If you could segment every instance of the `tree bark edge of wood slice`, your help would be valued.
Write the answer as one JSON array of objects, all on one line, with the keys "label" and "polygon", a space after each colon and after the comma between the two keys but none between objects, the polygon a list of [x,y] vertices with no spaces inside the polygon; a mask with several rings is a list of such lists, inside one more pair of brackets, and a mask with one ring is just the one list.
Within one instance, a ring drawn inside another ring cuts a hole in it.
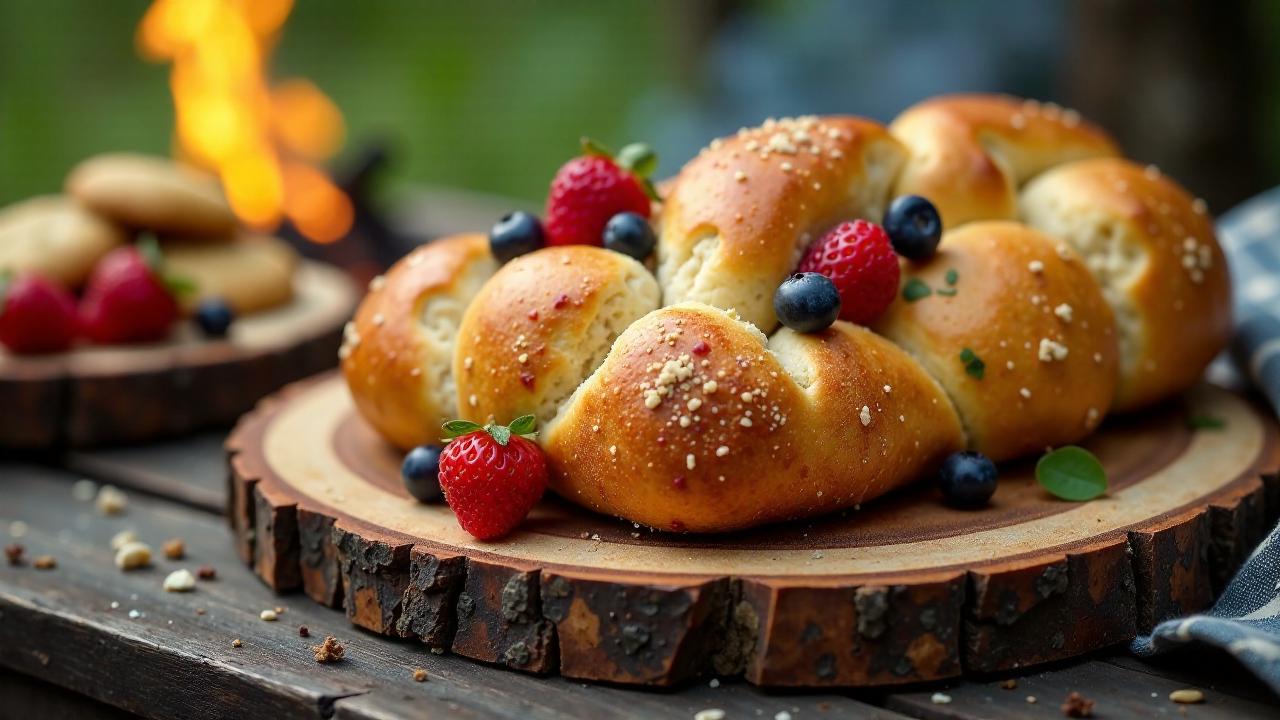
[{"label": "tree bark edge of wood slice", "polygon": [[[1280,428],[1254,401],[1205,385],[1166,407],[1110,422],[1087,443],[1113,476],[1107,497],[1081,505],[1052,500],[1036,485],[1029,462],[1008,467],[992,507],[972,514],[946,509],[928,487],[916,487],[850,513],[724,537],[688,537],[640,530],[553,499],[543,500],[522,531],[502,543],[468,541],[444,507],[415,504],[398,484],[398,456],[355,416],[340,376],[330,373],[286,387],[243,418],[228,440],[230,524],[242,558],[275,591],[301,590],[318,603],[344,610],[352,623],[368,630],[517,670],[627,685],[673,686],[703,675],[740,676],[762,687],[881,687],[1022,669],[1126,642],[1160,621],[1206,608],[1280,511]],[[1225,421],[1223,429],[1191,429],[1191,415],[1211,414]]]}]

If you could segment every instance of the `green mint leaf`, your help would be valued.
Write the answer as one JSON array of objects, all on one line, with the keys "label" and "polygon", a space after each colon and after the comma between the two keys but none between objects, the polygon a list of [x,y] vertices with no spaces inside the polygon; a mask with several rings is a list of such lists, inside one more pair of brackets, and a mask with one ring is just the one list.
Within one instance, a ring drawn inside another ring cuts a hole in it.
[{"label": "green mint leaf", "polygon": [[1221,430],[1226,427],[1226,423],[1223,419],[1207,415],[1194,415],[1188,417],[1186,421],[1187,427],[1194,430]]},{"label": "green mint leaf", "polygon": [[954,269],[948,269],[945,275],[945,280],[947,284],[953,286],[957,283],[958,279],[958,272]]},{"label": "green mint leaf", "polygon": [[163,266],[163,256],[159,246],[158,240],[154,234],[148,232],[139,235],[136,245],[138,250],[149,269],[154,273],[161,273]]},{"label": "green mint leaf", "polygon": [[903,287],[902,295],[904,300],[908,302],[915,302],[932,294],[932,289],[925,283],[917,278],[910,278]]},{"label": "green mint leaf", "polygon": [[442,428],[445,433],[445,440],[456,438],[483,429],[481,425],[473,422],[462,420],[454,420],[443,423]]},{"label": "green mint leaf", "polygon": [[978,380],[982,380],[985,373],[985,364],[972,349],[965,347],[960,353],[959,357],[965,368],[965,372],[972,377]]},{"label": "green mint leaf", "polygon": [[484,429],[500,446],[506,446],[510,440],[512,432],[507,426],[501,425],[492,424],[484,426]]},{"label": "green mint leaf", "polygon": [[584,136],[580,139],[582,151],[587,155],[605,157],[611,159],[615,156],[612,150],[592,139]]},{"label": "green mint leaf", "polygon": [[528,435],[534,433],[536,426],[536,417],[531,414],[519,417],[510,423],[509,428],[511,433],[515,435],[522,436]]},{"label": "green mint leaf", "polygon": [[936,294],[940,296],[951,297],[957,295],[957,290],[954,287],[950,288],[937,289]]},{"label": "green mint leaf", "polygon": [[657,153],[648,145],[643,143],[633,143],[623,147],[618,153],[617,161],[620,166],[627,169],[640,178],[648,178],[657,169],[658,159]]},{"label": "green mint leaf", "polygon": [[1096,457],[1086,449],[1076,446],[1064,446],[1042,456],[1036,465],[1035,474],[1038,481],[1049,493],[1061,499],[1077,502],[1092,500],[1104,494],[1107,490],[1108,482],[1106,471]]}]

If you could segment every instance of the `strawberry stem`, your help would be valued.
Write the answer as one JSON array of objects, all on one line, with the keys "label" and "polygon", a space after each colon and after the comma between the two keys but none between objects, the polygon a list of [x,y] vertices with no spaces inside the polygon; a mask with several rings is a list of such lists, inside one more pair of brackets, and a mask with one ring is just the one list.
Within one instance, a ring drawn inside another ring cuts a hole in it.
[{"label": "strawberry stem", "polygon": [[506,446],[513,435],[532,439],[536,437],[536,417],[530,414],[519,417],[508,425],[488,423],[483,426],[474,422],[463,420],[454,420],[446,422],[441,426],[445,434],[444,440],[446,443],[454,439],[480,431],[487,432],[500,446]]}]

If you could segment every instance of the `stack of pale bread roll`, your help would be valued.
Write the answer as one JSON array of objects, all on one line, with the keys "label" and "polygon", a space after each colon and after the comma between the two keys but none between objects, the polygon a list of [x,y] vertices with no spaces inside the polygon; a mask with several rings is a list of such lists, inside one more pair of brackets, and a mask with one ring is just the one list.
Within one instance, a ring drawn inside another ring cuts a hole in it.
[{"label": "stack of pale bread roll", "polygon": [[[372,284],[339,353],[357,408],[378,431],[400,447],[440,441],[439,424],[454,417],[505,422],[525,413],[537,414],[555,491],[586,507],[656,528],[700,532],[726,531],[849,508],[925,476],[947,454],[968,447],[1001,462],[1079,440],[1093,431],[1110,410],[1135,411],[1194,385],[1231,333],[1229,274],[1204,205],[1156,169],[1125,161],[1105,133],[1057,106],[999,96],[950,96],[921,102],[886,127],[853,117],[779,119],[711,143],[668,184],[659,218],[655,273],[629,257],[592,246],[545,247],[498,267],[481,235],[447,238],[417,249]],[[903,261],[903,283],[931,290],[909,302],[900,295],[872,329],[841,322],[812,335],[780,328],[770,301],[809,243],[838,222],[860,217],[878,221],[892,197],[921,194],[938,207],[946,229],[937,255],[922,264]]]},{"label": "stack of pale bread roll", "polygon": [[36,273],[74,289],[82,286],[98,261],[112,249],[128,242],[138,232],[155,232],[165,255],[167,273],[192,281],[197,292],[179,299],[189,311],[203,299],[218,297],[240,315],[283,305],[293,297],[292,280],[298,258],[287,242],[243,230],[215,179],[163,158],[129,154],[108,154],[89,158],[75,167],[66,178],[65,194],[31,198],[0,210],[0,273]]}]

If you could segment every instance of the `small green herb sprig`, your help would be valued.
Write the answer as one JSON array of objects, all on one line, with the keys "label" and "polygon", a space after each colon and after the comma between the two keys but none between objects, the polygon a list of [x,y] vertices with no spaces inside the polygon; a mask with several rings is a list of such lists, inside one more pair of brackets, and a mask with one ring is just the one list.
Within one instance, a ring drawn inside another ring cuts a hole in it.
[{"label": "small green herb sprig", "polygon": [[1035,472],[1037,480],[1044,489],[1054,496],[1064,500],[1079,502],[1092,500],[1107,492],[1108,480],[1106,472],[1099,460],[1089,450],[1076,446],[1063,446],[1047,453],[1036,463]]}]

